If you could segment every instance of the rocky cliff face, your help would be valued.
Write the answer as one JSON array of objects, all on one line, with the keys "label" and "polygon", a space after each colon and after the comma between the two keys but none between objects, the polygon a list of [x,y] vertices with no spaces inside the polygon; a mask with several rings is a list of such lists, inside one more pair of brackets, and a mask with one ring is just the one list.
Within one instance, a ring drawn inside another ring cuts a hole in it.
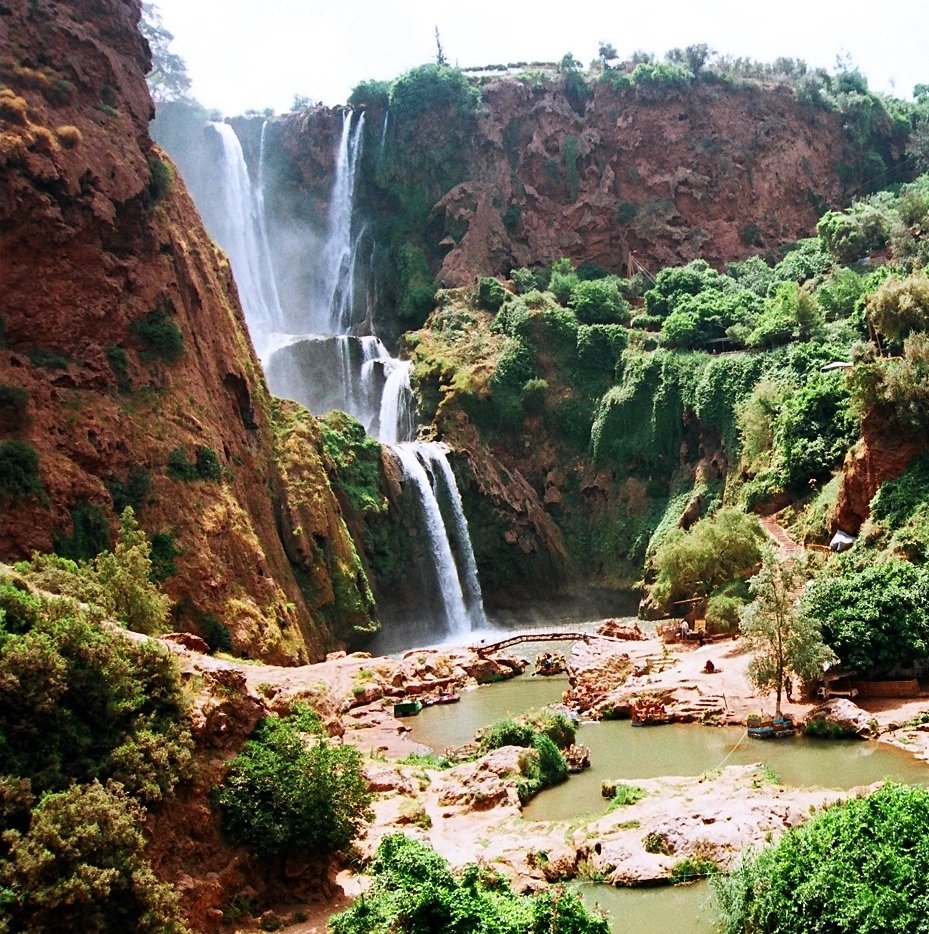
[{"label": "rocky cliff face", "polygon": [[[438,282],[449,287],[472,284],[476,275],[503,274],[518,266],[549,263],[562,256],[625,275],[643,267],[649,271],[703,257],[717,266],[809,235],[817,220],[817,207],[836,205],[844,195],[839,173],[847,146],[840,114],[800,102],[789,86],[731,85],[700,80],[684,87],[653,89],[595,84],[581,107],[569,99],[561,82],[508,77],[485,82],[476,116],[443,109],[427,111],[408,121],[386,113],[376,105],[367,112],[359,208],[381,245],[412,241],[423,251]],[[272,123],[278,189],[274,200],[276,213],[306,216],[308,207],[322,203],[331,182],[332,158],[342,118],[339,111],[322,108],[278,118]],[[238,130],[252,161],[257,157],[257,129],[239,123]],[[415,231],[407,222],[421,207],[421,223]]]},{"label": "rocky cliff face", "polygon": [[[177,570],[164,584],[177,603],[178,622],[200,630],[225,626],[236,650],[268,660],[290,663],[316,657],[371,624],[371,610],[356,551],[326,476],[317,434],[272,421],[270,399],[249,339],[227,260],[210,241],[175,169],[147,135],[153,109],[144,76],[149,66],[149,51],[137,31],[139,3],[102,0],[52,4],[15,0],[1,9],[5,51],[0,107],[0,218],[4,262],[3,341],[0,345],[0,383],[21,401],[13,453],[28,482],[0,494],[0,558],[14,560],[67,543],[71,553],[92,553],[125,502],[134,505],[144,527],[174,551]],[[275,459],[296,446],[306,448],[307,464],[282,472]]]}]

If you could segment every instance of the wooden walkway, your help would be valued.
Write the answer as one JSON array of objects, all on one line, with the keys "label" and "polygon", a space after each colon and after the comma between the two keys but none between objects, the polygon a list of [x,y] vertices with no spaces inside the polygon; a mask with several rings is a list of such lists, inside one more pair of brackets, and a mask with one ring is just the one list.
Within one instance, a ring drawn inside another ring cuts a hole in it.
[{"label": "wooden walkway", "polygon": [[585,633],[554,631],[556,632],[523,633],[492,643],[475,645],[471,647],[479,656],[491,654],[514,645],[529,642],[567,641],[581,641],[588,642],[593,639],[615,642],[624,642],[629,641],[609,636],[600,635],[595,633]]}]

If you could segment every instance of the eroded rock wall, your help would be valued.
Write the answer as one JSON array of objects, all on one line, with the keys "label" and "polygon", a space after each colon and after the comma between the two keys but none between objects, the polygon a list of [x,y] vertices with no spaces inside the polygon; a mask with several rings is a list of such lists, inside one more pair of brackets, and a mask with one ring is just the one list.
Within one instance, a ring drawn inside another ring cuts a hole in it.
[{"label": "eroded rock wall", "polygon": [[[150,63],[148,48],[136,29],[141,5],[117,0],[78,0],[64,5],[15,0],[1,9],[5,51],[0,129],[0,226],[3,260],[3,341],[0,345],[0,384],[28,394],[11,434],[37,453],[39,490],[0,499],[0,558],[16,561],[74,535],[79,514],[105,517],[113,531],[116,507],[130,486],[142,526],[173,541],[177,571],[164,583],[177,605],[178,624],[200,629],[214,620],[226,628],[237,651],[285,664],[317,658],[372,622],[363,576],[354,574],[358,559],[326,477],[317,434],[276,438],[267,389],[250,342],[227,259],[211,242],[174,168],[147,135],[153,108],[144,77]],[[291,453],[302,443],[309,465],[282,473],[275,459],[281,444]],[[207,448],[216,456],[190,479],[179,479],[177,461],[193,465]],[[307,482],[320,492],[310,502],[304,493]]]}]

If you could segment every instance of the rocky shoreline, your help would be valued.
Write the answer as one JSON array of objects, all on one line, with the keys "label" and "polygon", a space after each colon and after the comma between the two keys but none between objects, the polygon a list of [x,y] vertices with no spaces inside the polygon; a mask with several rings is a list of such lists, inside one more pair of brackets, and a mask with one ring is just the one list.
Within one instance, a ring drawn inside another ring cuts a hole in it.
[{"label": "rocky shoreline", "polygon": [[[237,714],[216,703],[214,691],[200,691],[193,715],[196,731],[216,736],[227,729],[226,720],[239,719],[236,733],[265,713],[285,713],[301,699],[320,710],[331,734],[361,749],[369,758],[364,772],[376,797],[373,820],[356,846],[362,858],[372,855],[383,835],[399,830],[427,841],[454,865],[483,860],[506,872],[518,890],[531,891],[553,882],[581,877],[618,885],[652,885],[668,882],[682,861],[709,860],[725,870],[748,849],[758,847],[807,819],[812,811],[863,791],[783,787],[760,765],[730,765],[694,778],[668,776],[635,781],[644,793],[640,800],[602,814],[565,821],[524,820],[517,792],[520,749],[508,746],[450,768],[440,768],[423,755],[432,751],[411,739],[408,722],[393,715],[395,702],[426,699],[510,678],[524,671],[527,659],[504,653],[487,658],[476,648],[414,649],[397,658],[335,653],[322,663],[295,668],[243,664],[207,656],[189,636],[177,641],[167,638],[190,682],[222,684],[227,707],[232,702]],[[588,717],[622,716],[636,696],[659,697],[678,720],[724,725],[744,724],[748,715],[773,705],[757,695],[744,674],[748,659],[737,639],[703,646],[664,645],[656,636],[627,641],[593,637],[575,643],[568,661],[571,688],[564,695]],[[907,701],[875,701],[856,709],[868,735],[929,761],[929,724],[917,722],[922,714],[929,720],[929,697]],[[344,870],[326,886],[330,898],[291,931],[325,931],[325,917],[345,906],[345,899],[363,889],[366,881]],[[800,720],[814,710],[815,704],[791,702],[784,709]],[[714,661],[712,674],[705,671],[707,659]]]}]

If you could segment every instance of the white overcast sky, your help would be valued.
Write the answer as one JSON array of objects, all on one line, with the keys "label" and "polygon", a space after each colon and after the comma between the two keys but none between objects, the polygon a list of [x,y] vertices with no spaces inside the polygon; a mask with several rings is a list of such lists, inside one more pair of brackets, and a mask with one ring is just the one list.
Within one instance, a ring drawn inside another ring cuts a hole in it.
[{"label": "white overcast sky", "polygon": [[197,100],[230,116],[249,109],[287,111],[296,93],[332,105],[344,103],[352,87],[364,78],[390,79],[419,64],[434,60],[436,25],[449,63],[465,66],[526,60],[555,61],[569,51],[586,65],[595,57],[600,40],[611,42],[623,58],[640,49],[661,55],[668,49],[703,42],[718,52],[770,62],[780,55],[805,59],[810,66],[834,69],[837,55],[846,55],[868,77],[871,88],[909,98],[916,83],[929,83],[929,1],[897,0],[892,3],[857,0],[768,0],[764,3],[726,0],[647,0],[602,2],[598,0],[455,0],[336,0],[155,0],[166,27],[176,36],[172,48],[185,59]]}]

